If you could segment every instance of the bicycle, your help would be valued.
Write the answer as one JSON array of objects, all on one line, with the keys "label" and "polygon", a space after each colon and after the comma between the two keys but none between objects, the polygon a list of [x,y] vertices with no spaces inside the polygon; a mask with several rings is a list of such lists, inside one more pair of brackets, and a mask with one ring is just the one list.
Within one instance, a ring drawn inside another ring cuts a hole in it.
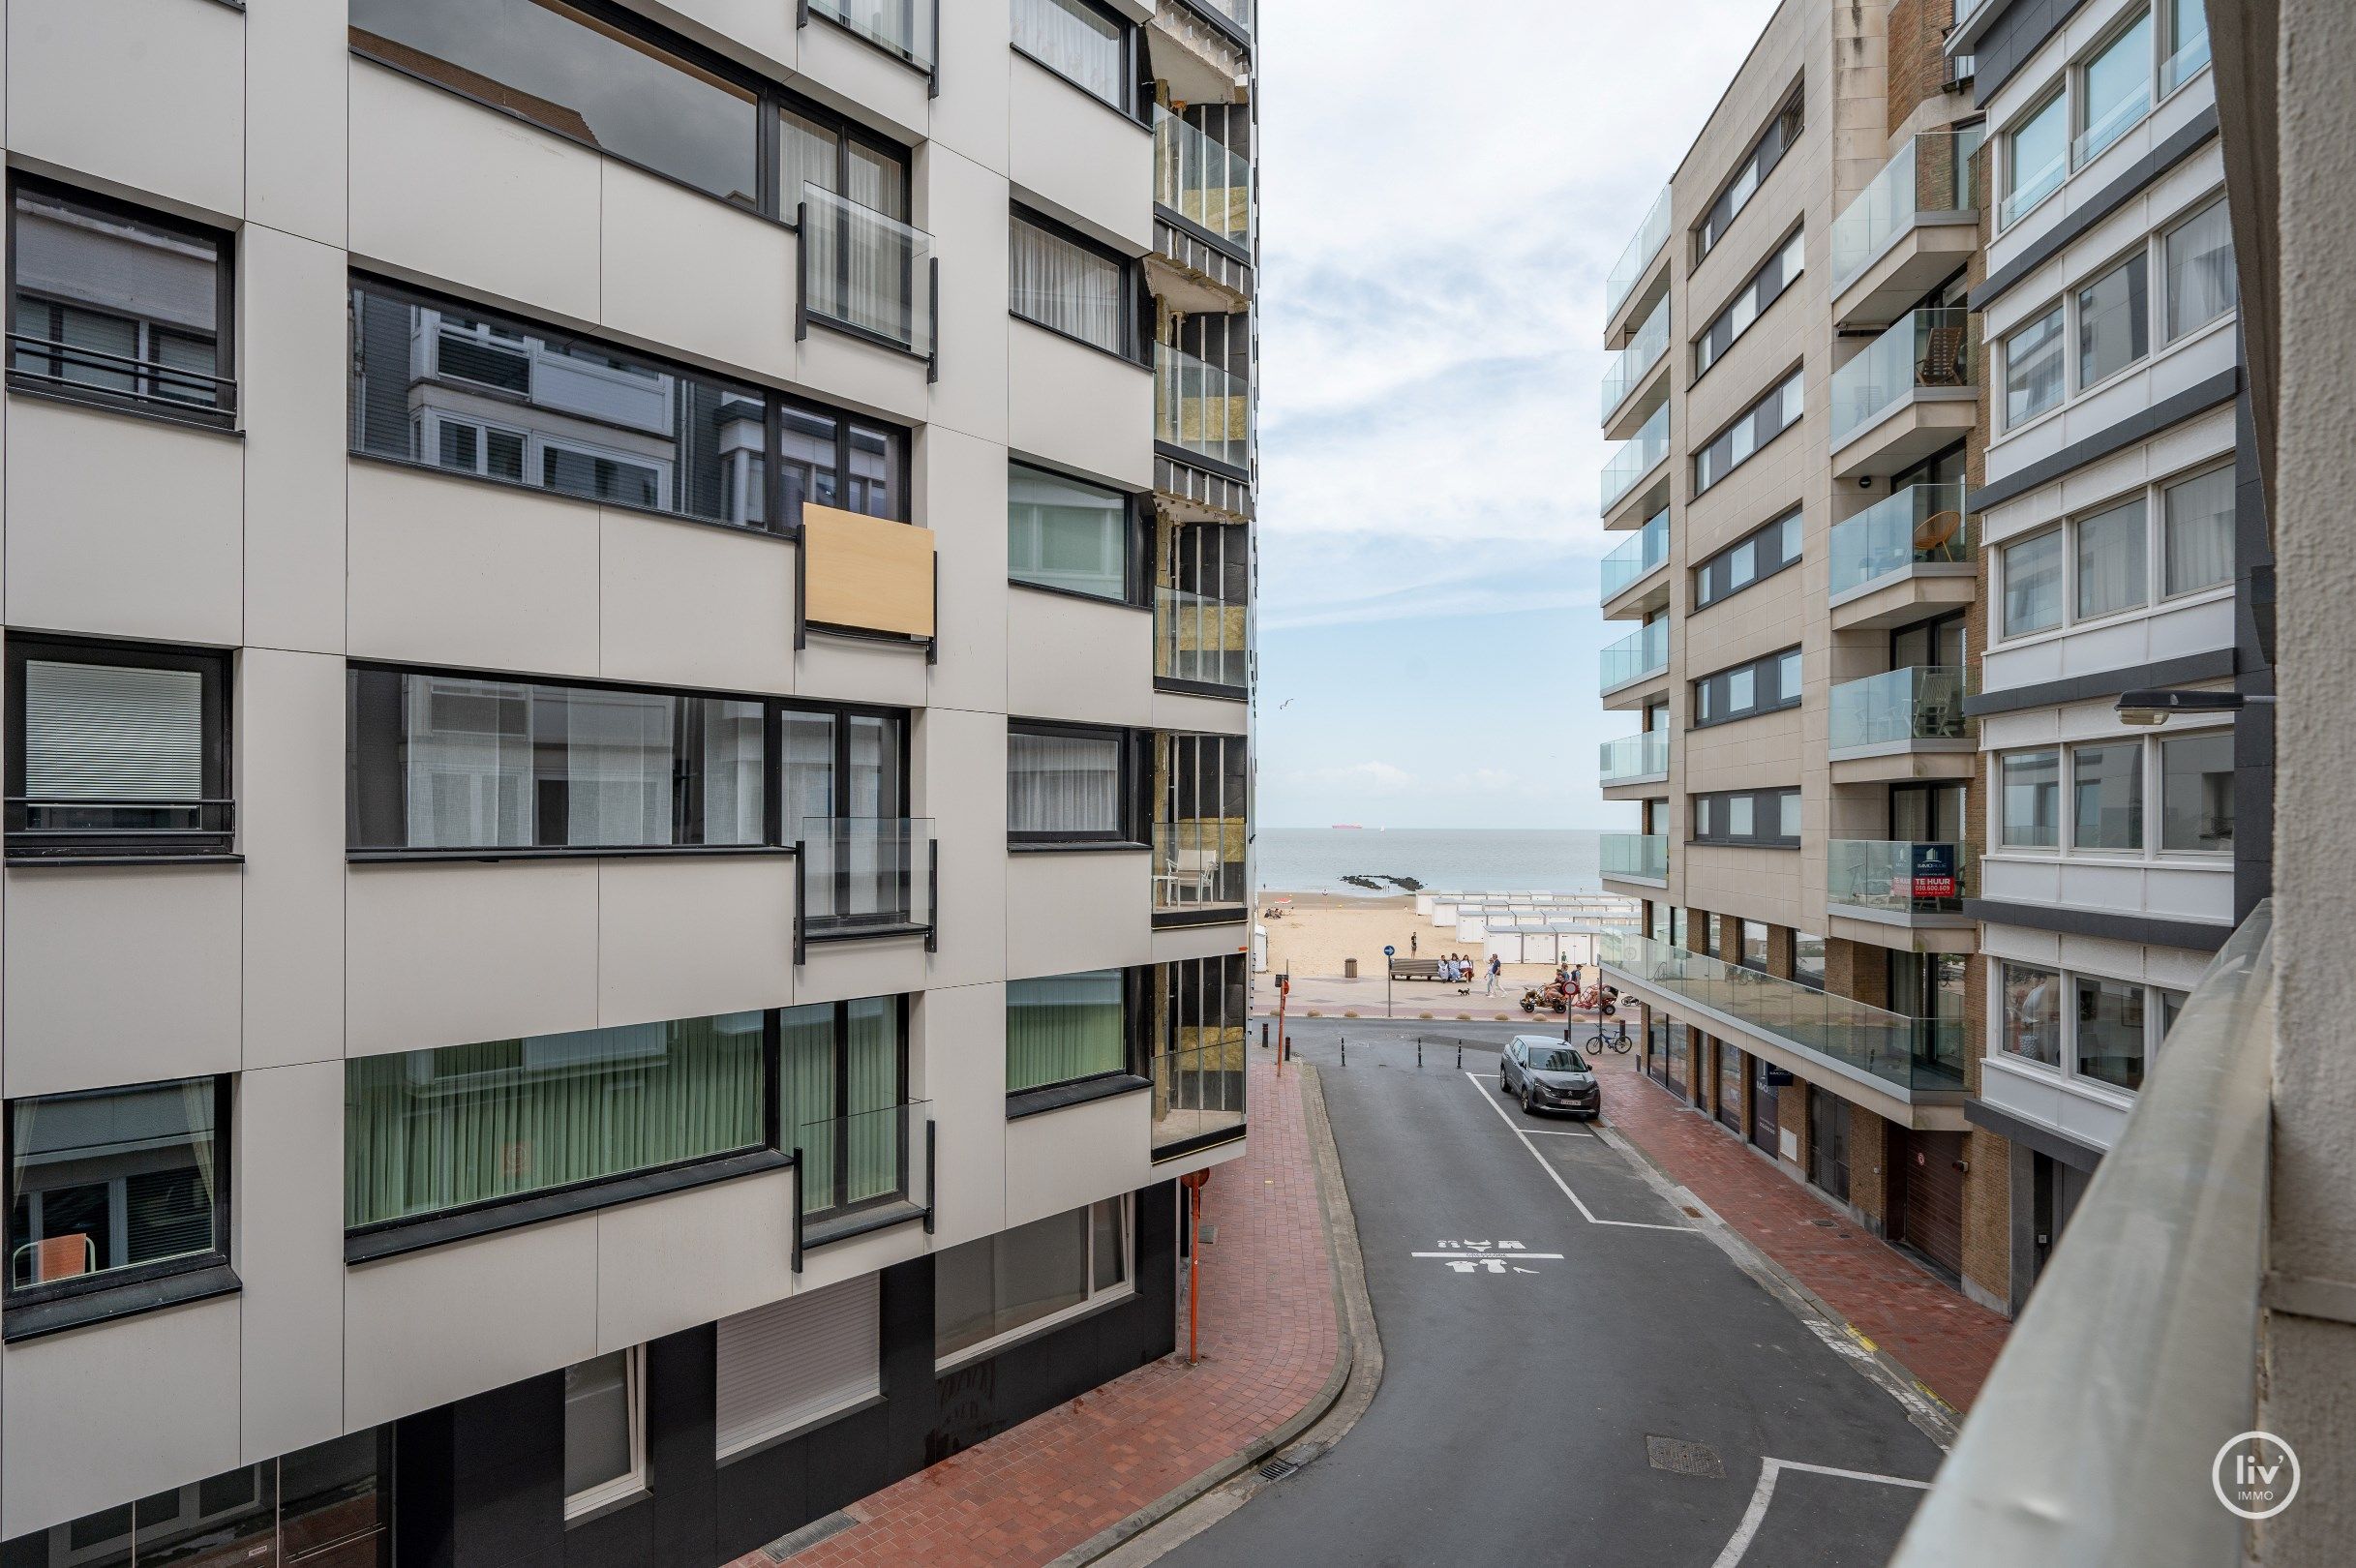
[{"label": "bicycle", "polygon": [[1586,1042],[1589,1052],[1613,1051],[1621,1054],[1630,1052],[1634,1044],[1628,1032],[1625,1018],[1618,1020],[1616,1035],[1607,1035],[1600,1018],[1597,1023],[1594,1035]]}]

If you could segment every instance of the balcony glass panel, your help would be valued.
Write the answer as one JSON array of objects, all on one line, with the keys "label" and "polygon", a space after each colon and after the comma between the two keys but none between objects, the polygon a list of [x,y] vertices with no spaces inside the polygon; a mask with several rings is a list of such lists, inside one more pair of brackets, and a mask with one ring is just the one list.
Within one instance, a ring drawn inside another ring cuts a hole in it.
[{"label": "balcony glass panel", "polygon": [[2204,7],[2199,0],[2176,0],[2174,34],[2177,45],[2171,56],[2163,63],[2160,75],[2160,91],[2164,97],[2211,64],[2211,46]]},{"label": "balcony glass panel", "polygon": [[1898,915],[1955,914],[1961,911],[1965,878],[1958,844],[1834,839],[1828,845],[1827,898],[1831,904]]},{"label": "balcony glass panel", "polygon": [[1968,163],[1982,139],[1979,127],[1957,132],[1925,132],[1911,138],[1838,218],[1829,232],[1833,285],[1836,292],[1860,274],[1921,216],[1966,212],[1972,203]]},{"label": "balcony glass panel", "polygon": [[1244,839],[1247,826],[1242,818],[1212,818],[1154,824],[1153,833],[1153,908],[1158,912],[1188,911],[1242,907],[1246,902]]},{"label": "balcony glass panel", "polygon": [[800,824],[804,931],[815,936],[926,928],[933,924],[932,883],[935,849],[934,824],[928,819],[863,818],[803,819]]},{"label": "balcony glass panel", "polygon": [[1914,741],[1965,739],[1975,733],[1975,723],[1963,713],[1963,701],[1969,690],[1968,670],[1950,666],[1915,666],[1835,685],[1829,695],[1828,747],[1833,754],[1876,746],[1900,746]]},{"label": "balcony glass panel", "polygon": [[1604,648],[1599,657],[1599,689],[1605,691],[1666,670],[1668,662],[1668,621],[1664,619],[1647,623],[1633,634]]},{"label": "balcony glass panel", "polygon": [[1241,1022],[1231,1026],[1211,1025],[1181,1030],[1182,1038],[1196,1041],[1183,1048],[1152,1056],[1150,1070],[1152,1082],[1152,1146],[1159,1149],[1216,1133],[1242,1130],[1246,1121],[1246,1039]]},{"label": "balcony glass panel", "polygon": [[1602,876],[1664,881],[1668,873],[1668,837],[1664,834],[1605,833],[1600,835],[1599,865]]},{"label": "balcony glass panel", "polygon": [[1239,244],[1248,242],[1251,226],[1252,174],[1249,157],[1232,150],[1171,110],[1156,106],[1156,203],[1217,235]]},{"label": "balcony glass panel", "polygon": [[1630,344],[1612,358],[1602,381],[1601,413],[1606,420],[1666,354],[1670,337],[1669,303],[1666,293],[1639,329]]},{"label": "balcony glass panel", "polygon": [[1623,980],[1707,1009],[1801,1052],[1858,1070],[1904,1090],[1956,1093],[1963,1091],[1963,1020],[1914,1018],[1635,935],[1605,931],[1596,938],[1600,963]]},{"label": "balcony glass panel", "polygon": [[2081,98],[2084,128],[2072,142],[2070,167],[2079,168],[2111,145],[2148,114],[2152,102],[2151,64],[2152,52],[2150,16],[2148,11],[2088,62],[2082,73]]},{"label": "balcony glass panel", "polygon": [[1631,439],[1618,444],[1606,464],[1601,480],[1601,506],[1607,511],[1666,458],[1669,435],[1669,408],[1665,402]]},{"label": "balcony glass panel", "polygon": [[927,70],[932,66],[936,0],[809,0],[810,13],[826,16],[914,65]]},{"label": "balcony glass panel", "polygon": [[1665,776],[1668,767],[1668,733],[1664,731],[1647,731],[1601,742],[1599,749],[1599,775],[1603,785],[1608,787],[1622,781]]},{"label": "balcony glass panel", "polygon": [[1604,558],[1600,567],[1603,599],[1608,601],[1630,585],[1659,567],[1666,558],[1669,533],[1667,512],[1665,508],[1647,521],[1640,530]]},{"label": "balcony glass panel", "polygon": [[1179,588],[1157,586],[1155,609],[1156,677],[1245,689],[1250,683],[1250,665],[1245,606]]},{"label": "balcony glass panel", "polygon": [[1156,439],[1240,470],[1249,471],[1254,419],[1247,382],[1168,344],[1155,344],[1156,395]]},{"label": "balcony glass panel", "polygon": [[932,347],[931,235],[811,183],[805,186],[801,237],[807,310],[810,316],[868,334],[913,352],[928,353]]},{"label": "balcony glass panel", "polygon": [[1256,0],[1194,0],[1200,5],[1231,21],[1248,33],[1254,28],[1255,17]]},{"label": "balcony glass panel", "polygon": [[[927,1188],[925,1128],[931,1109],[930,1102],[915,1101],[802,1123],[786,1131],[790,1145],[798,1152],[801,1207],[804,1218],[835,1218],[901,1202],[921,1202]],[[861,1086],[854,1080],[848,1087],[855,1097]]]},{"label": "balcony glass panel", "polygon": [[1971,389],[1975,384],[1977,354],[1966,308],[1949,307],[1918,309],[1884,331],[1865,350],[1835,370],[1832,379],[1832,439],[1836,446],[1882,418],[1920,388]]},{"label": "balcony glass panel", "polygon": [[1974,559],[1973,528],[1964,507],[1965,486],[1953,484],[1915,484],[1893,492],[1864,511],[1835,525],[1829,532],[1830,594],[1838,596],[1920,563],[1967,563]]},{"label": "balcony glass panel", "polygon": [[1608,319],[1619,307],[1667,241],[1671,218],[1670,192],[1664,187],[1607,279],[1606,316]]}]

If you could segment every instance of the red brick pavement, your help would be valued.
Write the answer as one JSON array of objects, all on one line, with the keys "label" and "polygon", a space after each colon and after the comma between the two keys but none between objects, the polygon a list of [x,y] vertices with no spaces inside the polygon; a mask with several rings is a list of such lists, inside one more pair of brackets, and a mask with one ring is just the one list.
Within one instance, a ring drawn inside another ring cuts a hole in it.
[{"label": "red brick pavement", "polygon": [[[1279,1079],[1270,1064],[1255,1059],[1250,1068],[1251,1126],[1248,1154],[1218,1168],[1203,1194],[1203,1217],[1217,1238],[1202,1255],[1200,1364],[1190,1370],[1183,1353],[1146,1366],[850,1506],[859,1523],[793,1555],[795,1568],[923,1563],[929,1568],[1044,1563],[1246,1449],[1298,1413],[1328,1381],[1339,1350],[1332,1276],[1296,1070]],[[756,1550],[728,1568],[769,1568],[774,1559]]]},{"label": "red brick pavement", "polygon": [[1825,1199],[1781,1172],[1737,1136],[1643,1074],[1631,1056],[1608,1061],[1602,1078],[1607,1122],[1741,1235],[1948,1404],[1968,1411],[2009,1331],[2009,1319],[1976,1304],[1847,1219],[1833,1228],[1815,1223],[1834,1215]]}]

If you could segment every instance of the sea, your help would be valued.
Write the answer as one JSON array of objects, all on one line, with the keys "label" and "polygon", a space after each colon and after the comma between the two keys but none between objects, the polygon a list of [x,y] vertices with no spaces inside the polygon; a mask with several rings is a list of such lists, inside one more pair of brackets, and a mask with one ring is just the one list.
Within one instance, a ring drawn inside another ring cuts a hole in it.
[{"label": "sea", "polygon": [[1254,838],[1255,878],[1261,891],[1392,895],[1405,890],[1387,881],[1374,890],[1342,880],[1348,875],[1408,878],[1435,891],[1599,891],[1599,833],[1594,830],[1357,829],[1263,829]]}]

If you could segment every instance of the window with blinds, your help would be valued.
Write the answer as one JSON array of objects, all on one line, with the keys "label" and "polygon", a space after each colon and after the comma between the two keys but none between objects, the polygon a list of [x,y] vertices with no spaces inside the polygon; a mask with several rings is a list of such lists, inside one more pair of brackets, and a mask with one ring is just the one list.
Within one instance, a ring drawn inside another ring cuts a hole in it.
[{"label": "window with blinds", "polygon": [[227,655],[108,645],[75,645],[13,638],[9,648],[10,707],[19,729],[9,740],[8,846],[11,857],[226,853],[230,827],[226,740]]},{"label": "window with blinds", "polygon": [[1121,732],[1021,726],[1009,729],[1008,823],[1010,842],[1047,842],[1084,840],[1119,841],[1127,835],[1124,792],[1126,738]]},{"label": "window with blinds", "polygon": [[720,1320],[717,1326],[715,1451],[722,1460],[843,1411],[881,1394],[878,1277],[871,1274]]}]

